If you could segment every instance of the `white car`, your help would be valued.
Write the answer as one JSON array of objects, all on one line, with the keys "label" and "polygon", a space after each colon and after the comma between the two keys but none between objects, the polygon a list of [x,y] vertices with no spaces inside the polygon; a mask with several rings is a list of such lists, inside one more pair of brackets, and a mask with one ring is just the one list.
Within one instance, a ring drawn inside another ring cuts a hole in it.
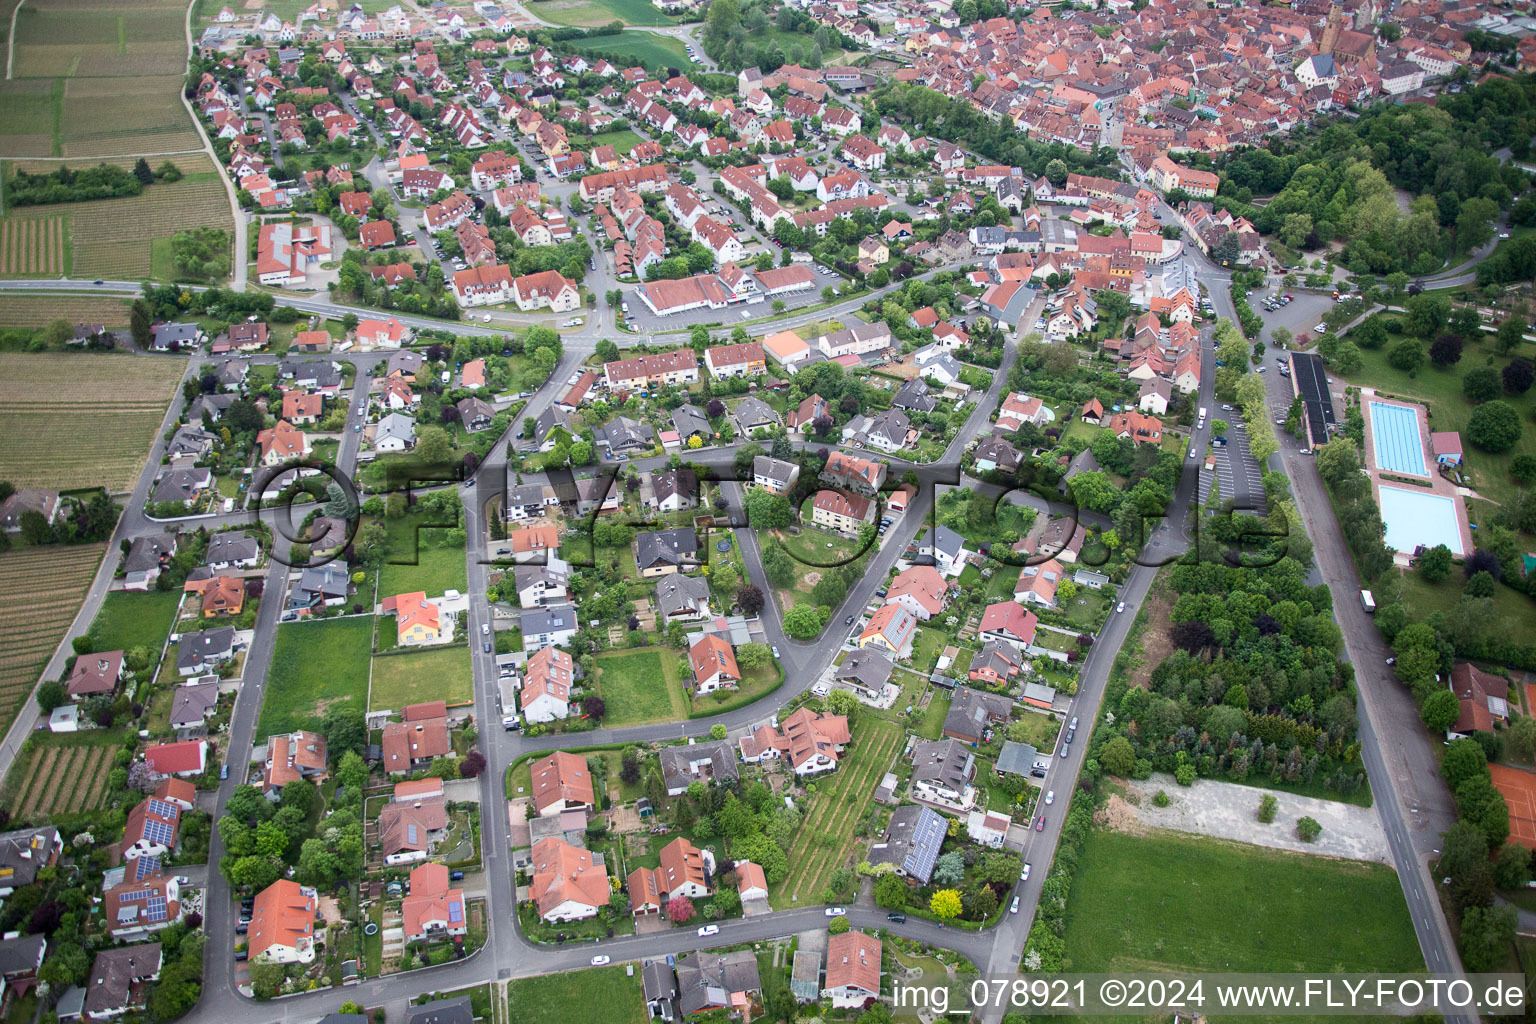
[{"label": "white car", "polygon": [[481,630],[482,635],[488,635],[490,631],[489,623],[482,623]]},{"label": "white car", "polygon": [[718,935],[720,930],[718,925],[706,925],[698,929],[697,934],[701,937],[706,937]]},{"label": "white car", "polygon": [[1189,452],[1189,458],[1193,459],[1197,458],[1197,448],[1192,446]]},{"label": "white car", "polygon": [[487,324],[491,322],[491,316],[487,314],[482,317],[482,322]]},{"label": "white car", "polygon": [[840,907],[830,907],[825,909],[825,916],[830,917],[846,916],[846,908]]},{"label": "white car", "polygon": [[596,955],[591,958],[590,963],[593,966],[602,966],[610,963],[610,957],[606,955]]},{"label": "white car", "polygon": [[824,683],[817,683],[812,688],[813,695],[820,697],[828,695],[830,689],[828,685]]},{"label": "white car", "polygon": [[1020,905],[1020,896],[1015,896],[1012,901],[1010,909],[1010,913],[1018,913]]},{"label": "white car", "polygon": [[1030,874],[1030,863],[1023,863],[1020,879],[1022,881],[1027,881]]},{"label": "white car", "polygon": [[1054,791],[1048,791],[1043,802],[1047,805],[1052,805],[1054,801]]},{"label": "white car", "polygon": [[1125,610],[1125,603],[1122,601],[1118,603],[1116,610],[1117,613],[1123,613]]}]

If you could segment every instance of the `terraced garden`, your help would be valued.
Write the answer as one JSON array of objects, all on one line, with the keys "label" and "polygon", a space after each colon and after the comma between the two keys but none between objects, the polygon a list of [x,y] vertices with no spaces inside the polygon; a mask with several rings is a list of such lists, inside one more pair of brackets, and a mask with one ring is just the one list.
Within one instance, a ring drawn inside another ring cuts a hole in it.
[{"label": "terraced garden", "polygon": [[31,693],[41,673],[78,610],[107,546],[103,544],[30,548],[0,554],[0,729],[7,728]]},{"label": "terraced garden", "polygon": [[[14,486],[48,486],[59,490],[103,486],[116,493],[132,489],[186,366],[181,360],[135,358],[113,354],[7,353],[0,356],[0,462]],[[69,380],[72,386],[61,391],[56,386],[60,380]]]},{"label": "terraced garden", "polygon": [[863,841],[853,835],[856,822],[865,814],[881,777],[890,767],[903,742],[904,731],[898,724],[864,715],[853,725],[853,744],[845,754],[836,774],[819,782],[810,815],[804,821],[788,854],[789,866],[788,881],[770,899],[776,909],[785,909],[819,899],[834,870],[845,862],[854,845]]},{"label": "terraced garden", "polygon": [[121,732],[92,732],[81,735],[38,737],[33,748],[13,771],[22,773],[15,783],[10,802],[18,819],[33,819],[98,810],[105,801],[114,752],[122,736]]}]

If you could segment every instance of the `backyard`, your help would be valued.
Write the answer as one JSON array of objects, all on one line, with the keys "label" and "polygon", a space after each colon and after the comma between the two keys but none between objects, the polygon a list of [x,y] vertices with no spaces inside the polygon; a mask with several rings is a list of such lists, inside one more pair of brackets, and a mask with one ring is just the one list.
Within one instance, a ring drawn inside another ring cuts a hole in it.
[{"label": "backyard", "polygon": [[96,811],[106,799],[108,776],[113,766],[114,755],[126,737],[123,730],[90,730],[73,734],[38,734],[30,739],[5,780],[3,794],[6,804],[19,819]]},{"label": "backyard", "polygon": [[678,655],[670,649],[649,647],[641,649],[602,653],[595,658],[594,686],[607,705],[604,721],[605,728],[665,721],[679,721],[687,717],[686,701],[678,674]]},{"label": "backyard", "polygon": [[845,752],[834,775],[817,779],[817,793],[811,799],[811,810],[803,822],[788,855],[789,871],[786,882],[773,893],[772,904],[777,910],[818,902],[832,872],[846,861],[851,846],[862,841],[854,835],[856,825],[866,813],[876,789],[900,749],[904,735],[902,728],[892,722],[865,716],[853,726],[853,745]]},{"label": "backyard", "polygon": [[377,656],[373,658],[368,703],[369,711],[397,711],[410,704],[443,699],[451,706],[471,703],[473,699],[470,649],[460,643],[438,648]]},{"label": "backyard", "polygon": [[378,593],[381,598],[404,593],[425,592],[429,597],[442,595],[448,590],[467,591],[467,572],[465,551],[462,540],[455,543],[449,537],[459,531],[430,525],[435,520],[427,513],[417,513],[388,521],[388,552],[379,570]]},{"label": "backyard", "polygon": [[104,600],[88,632],[95,651],[128,650],[135,646],[147,646],[158,651],[168,637],[182,594],[180,590],[112,591]]},{"label": "backyard", "polygon": [[333,711],[363,712],[367,699],[371,645],[372,619],[366,615],[309,623],[289,623],[278,626],[267,687],[256,732],[257,739],[302,728],[318,729],[326,716]]}]

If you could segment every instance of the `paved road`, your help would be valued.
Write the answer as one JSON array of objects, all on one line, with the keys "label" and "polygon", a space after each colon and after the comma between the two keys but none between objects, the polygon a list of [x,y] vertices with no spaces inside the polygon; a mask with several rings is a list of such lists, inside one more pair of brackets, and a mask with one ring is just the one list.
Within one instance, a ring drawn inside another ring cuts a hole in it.
[{"label": "paved road", "polygon": [[[220,160],[207,133],[207,126],[183,90],[178,89],[178,95],[189,116],[195,124],[204,150],[214,167],[219,169],[219,177],[226,191],[234,224],[234,231],[230,287],[237,291],[245,291],[248,281],[248,220],[238,201],[236,185]],[[188,55],[188,69],[193,48],[192,14],[193,5],[189,3],[186,10],[184,25]],[[10,54],[14,54],[14,45],[8,49],[8,78]],[[14,28],[14,11],[12,22]]]}]

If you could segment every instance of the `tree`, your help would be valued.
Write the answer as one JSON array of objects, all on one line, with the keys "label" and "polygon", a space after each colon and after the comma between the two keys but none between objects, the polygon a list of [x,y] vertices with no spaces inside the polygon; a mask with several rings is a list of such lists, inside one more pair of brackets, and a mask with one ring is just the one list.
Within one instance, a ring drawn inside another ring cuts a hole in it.
[{"label": "tree", "polygon": [[957,885],[964,880],[965,866],[963,855],[957,850],[953,850],[938,856],[931,877],[933,884],[949,886]]},{"label": "tree", "polygon": [[1461,337],[1453,333],[1443,333],[1431,344],[1429,353],[1431,361],[1435,366],[1443,369],[1452,366],[1462,358],[1463,341]]},{"label": "tree", "polygon": [[806,640],[815,638],[821,631],[823,624],[819,613],[812,604],[802,602],[791,608],[783,617],[783,625],[786,632],[792,637]]},{"label": "tree", "polygon": [[1068,172],[1065,162],[1058,158],[1049,160],[1044,169],[1044,176],[1049,180],[1051,184],[1058,187],[1066,183]]},{"label": "tree", "polygon": [[1423,344],[1415,338],[1405,338],[1388,348],[1388,360],[1393,367],[1408,373],[1412,374],[1422,367],[1426,359]]},{"label": "tree", "polygon": [[1134,749],[1124,736],[1116,736],[1103,746],[1097,757],[1104,771],[1112,775],[1123,778],[1129,778],[1134,770],[1136,758]]},{"label": "tree", "polygon": [[452,444],[448,434],[439,426],[427,426],[418,429],[415,453],[418,462],[430,465],[435,464],[439,465],[448,463],[453,460]]},{"label": "tree", "polygon": [[1464,911],[1461,929],[1461,948],[1463,964],[1469,972],[1492,971],[1507,959],[1514,938],[1518,915],[1515,907],[1507,903],[1495,907],[1471,906]]},{"label": "tree", "polygon": [[1498,887],[1505,890],[1516,890],[1522,888],[1530,878],[1530,851],[1517,843],[1507,843],[1500,850],[1493,869],[1495,881]]},{"label": "tree", "polygon": [[486,766],[486,760],[484,756],[478,749],[473,749],[460,761],[459,770],[460,777],[468,779],[478,777],[484,770]]},{"label": "tree", "polygon": [[1523,316],[1516,314],[1512,314],[1501,323],[1495,335],[1495,343],[1498,350],[1502,353],[1507,353],[1516,349],[1521,343],[1528,326]]},{"label": "tree", "polygon": [[79,985],[85,981],[91,965],[91,957],[83,945],[76,943],[49,944],[50,954],[38,970],[38,977],[60,991],[72,985]]},{"label": "tree", "polygon": [[1438,735],[1443,733],[1455,723],[1460,713],[1460,704],[1455,694],[1448,689],[1436,689],[1424,701],[1421,708],[1421,717],[1431,732]]},{"label": "tree", "polygon": [[1528,359],[1517,358],[1506,364],[1501,374],[1504,389],[1511,394],[1520,395],[1529,390],[1536,381],[1536,370]]},{"label": "tree", "polygon": [[1322,827],[1316,820],[1308,816],[1303,816],[1296,821],[1296,835],[1301,841],[1309,843],[1313,842],[1321,835]]},{"label": "tree", "polygon": [[1465,596],[1476,598],[1492,598],[1496,591],[1496,581],[1493,575],[1487,571],[1479,571],[1469,578],[1463,590]]},{"label": "tree", "polygon": [[894,874],[884,874],[874,884],[874,894],[877,905],[890,910],[903,910],[907,905],[909,887],[901,878]]},{"label": "tree", "polygon": [[1493,453],[1501,453],[1509,450],[1519,442],[1522,432],[1522,426],[1518,412],[1507,402],[1499,400],[1485,402],[1474,409],[1467,426],[1467,438],[1481,449]]},{"label": "tree", "polygon": [[1472,739],[1462,738],[1453,741],[1447,745],[1442,756],[1441,770],[1453,792],[1467,779],[1487,774],[1487,758],[1481,746]]},{"label": "tree", "polygon": [[935,892],[930,899],[930,911],[941,920],[948,920],[959,916],[963,908],[963,901],[959,891],[952,888],[946,888]]},{"label": "tree", "polygon": [[1274,822],[1278,805],[1277,797],[1267,793],[1261,797],[1257,811],[1257,821],[1267,824]]},{"label": "tree", "polygon": [[828,933],[832,935],[837,935],[847,933],[850,929],[850,925],[848,919],[845,915],[838,915],[832,919],[828,926]]},{"label": "tree", "polygon": [[1462,394],[1469,400],[1475,402],[1487,402],[1498,398],[1502,390],[1502,379],[1500,373],[1492,367],[1482,366],[1469,369],[1462,379]]},{"label": "tree", "polygon": [[753,616],[759,613],[764,606],[765,600],[762,589],[752,584],[747,584],[738,588],[735,597],[735,602],[747,616]]},{"label": "tree", "polygon": [[1420,576],[1428,583],[1439,583],[1449,577],[1452,567],[1453,554],[1446,545],[1440,544],[1420,555],[1417,560],[1417,566]]},{"label": "tree", "polygon": [[1536,718],[1528,715],[1516,719],[1507,731],[1508,744],[1516,755],[1528,761],[1536,757]]},{"label": "tree", "polygon": [[685,924],[696,916],[696,910],[691,900],[685,896],[678,896],[669,900],[667,906],[667,916],[675,924]]},{"label": "tree", "polygon": [[66,687],[60,681],[50,680],[41,684],[37,692],[36,699],[41,712],[45,715],[49,714],[55,709],[66,705],[71,701]]}]

